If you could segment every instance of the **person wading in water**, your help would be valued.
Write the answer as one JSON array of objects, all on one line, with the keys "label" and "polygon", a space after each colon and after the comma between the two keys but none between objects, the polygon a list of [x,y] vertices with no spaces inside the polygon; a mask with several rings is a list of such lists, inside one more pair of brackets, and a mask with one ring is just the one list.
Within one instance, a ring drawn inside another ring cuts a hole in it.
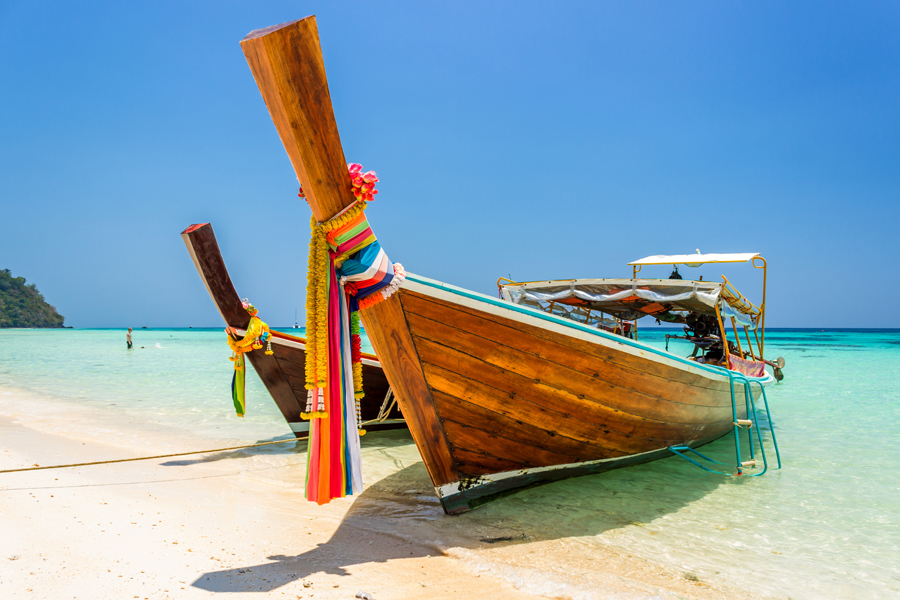
[{"label": "person wading in water", "polygon": [[127,333],[126,337],[127,345],[127,349],[132,349],[133,345],[132,338],[132,328],[129,327]]}]

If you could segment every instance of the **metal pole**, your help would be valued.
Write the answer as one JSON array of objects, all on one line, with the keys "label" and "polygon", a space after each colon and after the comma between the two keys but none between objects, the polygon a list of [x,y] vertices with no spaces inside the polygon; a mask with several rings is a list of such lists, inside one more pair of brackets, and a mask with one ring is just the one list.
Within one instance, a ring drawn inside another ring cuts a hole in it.
[{"label": "metal pole", "polygon": [[754,361],[755,360],[756,360],[755,354],[753,350],[751,341],[749,337],[749,330],[747,326],[744,326],[744,328],[749,350]]},{"label": "metal pole", "polygon": [[743,358],[743,353],[739,337],[738,332],[736,328],[736,321],[734,317],[731,317],[731,320],[734,332],[736,339],[739,352],[740,353],[742,358]]},{"label": "metal pole", "polygon": [[[720,312],[718,301],[715,307],[718,321],[723,348],[723,357],[725,360],[725,365],[728,369],[728,358],[729,354],[727,337]],[[733,393],[733,383],[732,385],[732,395]]]}]

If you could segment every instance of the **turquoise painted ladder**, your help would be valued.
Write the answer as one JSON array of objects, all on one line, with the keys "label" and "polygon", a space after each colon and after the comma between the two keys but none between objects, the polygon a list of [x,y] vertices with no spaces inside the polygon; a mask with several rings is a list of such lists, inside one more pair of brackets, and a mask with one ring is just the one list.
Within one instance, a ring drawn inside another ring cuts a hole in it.
[{"label": "turquoise painted ladder", "polygon": [[[672,446],[668,448],[672,453],[709,472],[725,475],[741,476],[745,474],[743,469],[756,467],[757,463],[754,447],[753,430],[755,430],[763,465],[763,471],[756,473],[747,473],[748,476],[762,476],[768,469],[768,464],[757,412],[752,393],[752,386],[755,382],[759,386],[770,428],[772,440],[777,458],[778,470],[782,466],[773,423],[767,400],[765,389],[760,380],[747,378],[744,374],[719,367],[715,367],[729,376],[733,419],[736,460],[736,473],[720,471],[713,469],[685,454],[690,453],[709,463],[717,465],[730,466],[729,464],[717,461],[705,455],[686,445]],[[743,385],[745,402],[748,419],[738,419],[736,406],[735,381]],[[749,446],[750,460],[742,462],[740,442],[740,430],[747,430]]]}]

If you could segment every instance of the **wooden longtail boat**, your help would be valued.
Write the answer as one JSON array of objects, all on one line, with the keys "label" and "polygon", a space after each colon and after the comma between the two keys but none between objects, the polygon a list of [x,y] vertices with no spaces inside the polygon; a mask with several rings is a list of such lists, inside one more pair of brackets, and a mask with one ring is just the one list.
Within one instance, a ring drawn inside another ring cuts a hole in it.
[{"label": "wooden longtail boat", "polygon": [[[445,512],[458,513],[515,490],[577,475],[593,473],[672,455],[671,448],[695,448],[733,431],[748,418],[744,402],[733,403],[733,372],[718,366],[676,356],[634,340],[563,317],[541,307],[490,297],[409,273],[399,290],[386,300],[361,311],[365,329],[382,364]],[[332,106],[314,16],[252,32],[240,43],[317,222],[326,222],[354,202]],[[770,374],[752,381],[771,381]]]},{"label": "wooden longtail boat", "polygon": [[[309,422],[300,418],[306,404],[306,391],[304,387],[305,339],[276,331],[271,331],[275,355],[267,355],[260,349],[246,354],[295,435],[300,439],[309,435]],[[209,294],[227,326],[237,329],[242,336],[245,332],[251,316],[243,308],[228,273],[211,225],[207,223],[189,226],[182,234],[182,238]],[[360,407],[366,431],[401,428],[406,426],[398,407],[388,395],[389,385],[379,362],[375,355],[363,354],[364,398]]]}]

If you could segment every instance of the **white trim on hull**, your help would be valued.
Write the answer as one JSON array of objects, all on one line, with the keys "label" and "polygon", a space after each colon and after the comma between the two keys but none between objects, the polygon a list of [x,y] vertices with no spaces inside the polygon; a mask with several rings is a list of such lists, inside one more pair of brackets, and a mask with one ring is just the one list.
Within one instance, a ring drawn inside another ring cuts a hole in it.
[{"label": "white trim on hull", "polygon": [[[272,343],[296,348],[305,351],[305,344],[291,340],[278,337],[273,335],[271,338]],[[363,357],[362,359],[362,364],[375,367],[381,368],[380,362]],[[246,330],[240,329],[236,329],[237,333],[242,336],[246,335]]]}]

